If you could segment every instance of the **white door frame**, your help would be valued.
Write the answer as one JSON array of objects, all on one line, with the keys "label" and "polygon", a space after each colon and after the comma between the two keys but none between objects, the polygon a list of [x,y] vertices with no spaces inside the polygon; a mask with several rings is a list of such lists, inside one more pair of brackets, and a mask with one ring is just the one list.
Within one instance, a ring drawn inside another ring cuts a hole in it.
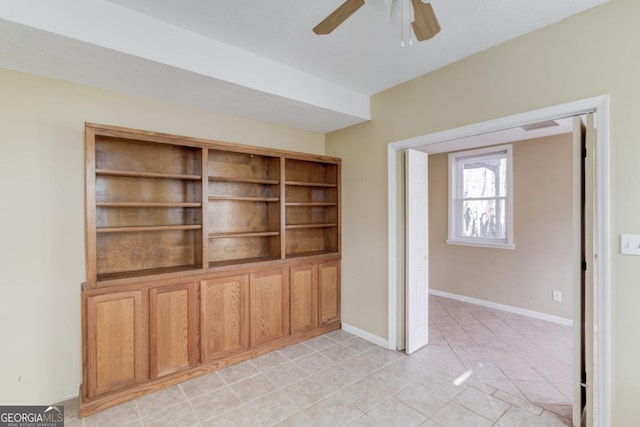
[{"label": "white door frame", "polygon": [[388,349],[396,350],[398,339],[397,333],[398,257],[401,241],[398,235],[399,208],[398,202],[398,155],[400,150],[438,143],[471,136],[485,134],[533,123],[578,115],[593,112],[597,113],[597,129],[595,179],[595,241],[596,266],[598,329],[598,373],[599,387],[598,398],[599,414],[598,425],[602,427],[610,427],[611,420],[610,357],[610,209],[609,125],[609,94],[522,113],[470,125],[393,142],[388,145],[388,325]]}]

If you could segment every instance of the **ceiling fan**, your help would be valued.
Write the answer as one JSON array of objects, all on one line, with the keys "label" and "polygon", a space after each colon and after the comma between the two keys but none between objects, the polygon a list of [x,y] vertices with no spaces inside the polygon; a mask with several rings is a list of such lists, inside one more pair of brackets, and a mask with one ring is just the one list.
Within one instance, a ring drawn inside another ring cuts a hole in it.
[{"label": "ceiling fan", "polygon": [[[411,0],[415,19],[411,24],[417,40],[420,41],[428,40],[437,34],[441,29],[431,4],[425,3],[421,0]],[[317,25],[312,29],[316,34],[321,35],[329,34],[340,25],[365,4],[365,0],[347,0],[342,4]],[[395,2],[404,0],[393,0]]]}]

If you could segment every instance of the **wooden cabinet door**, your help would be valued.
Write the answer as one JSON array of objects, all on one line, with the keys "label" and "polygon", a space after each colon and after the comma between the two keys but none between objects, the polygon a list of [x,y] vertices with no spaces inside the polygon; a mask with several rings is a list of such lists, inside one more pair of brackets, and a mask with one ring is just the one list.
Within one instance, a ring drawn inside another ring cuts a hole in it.
[{"label": "wooden cabinet door", "polygon": [[197,362],[196,309],[196,289],[194,283],[185,283],[149,289],[149,304],[150,312],[149,321],[150,377],[155,378],[195,366]]},{"label": "wooden cabinet door", "polygon": [[292,335],[310,330],[317,327],[318,322],[318,313],[317,306],[318,296],[317,273],[318,269],[316,264],[302,266],[290,268],[290,326]]},{"label": "wooden cabinet door", "polygon": [[249,344],[249,323],[248,315],[249,301],[248,278],[247,274],[235,276],[205,280],[200,281],[200,339],[201,361],[206,362],[231,353],[247,349]]},{"label": "wooden cabinet door", "polygon": [[86,393],[89,398],[101,395],[105,393],[125,388],[144,381],[148,378],[147,350],[148,352],[146,305],[143,301],[143,290],[130,291],[86,297],[86,356],[85,377],[88,385]]},{"label": "wooden cabinet door", "polygon": [[318,306],[320,326],[340,320],[340,261],[331,261],[319,264],[318,269]]},{"label": "wooden cabinet door", "polygon": [[250,338],[251,346],[257,346],[287,336],[289,332],[289,306],[288,283],[288,269],[282,269],[273,271],[254,273],[250,275]]}]

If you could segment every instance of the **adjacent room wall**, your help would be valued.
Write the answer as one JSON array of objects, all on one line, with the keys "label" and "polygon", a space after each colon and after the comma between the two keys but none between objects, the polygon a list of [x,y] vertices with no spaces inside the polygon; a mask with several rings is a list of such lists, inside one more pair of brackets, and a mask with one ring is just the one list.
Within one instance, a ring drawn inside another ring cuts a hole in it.
[{"label": "adjacent room wall", "polygon": [[612,396],[613,426],[631,426],[640,424],[640,364],[640,342],[636,328],[640,321],[640,257],[619,255],[619,233],[640,233],[640,174],[637,169],[640,156],[640,83],[640,57],[635,46],[640,38],[640,2],[633,0],[612,0],[607,3],[558,23],[490,49],[376,95],[372,98],[372,121],[327,134],[327,154],[343,157],[343,225],[342,304],[343,322],[385,339],[387,335],[388,278],[387,169],[387,145],[392,142],[609,93],[611,105],[611,185],[610,204],[611,262]]},{"label": "adjacent room wall", "polygon": [[0,350],[0,404],[51,404],[77,394],[81,380],[80,285],[85,278],[84,235],[84,121],[93,122],[319,154],[324,154],[324,135],[195,109],[5,70],[0,70],[0,193],[2,197],[0,247]]},{"label": "adjacent room wall", "polygon": [[[488,301],[568,319],[572,319],[572,285],[574,265],[572,239],[572,134],[567,134],[513,143],[513,157],[514,241],[517,249],[512,250],[453,245],[446,244],[448,229],[448,153],[429,155],[429,288]],[[552,302],[552,294],[554,290],[562,291],[563,302]]]}]

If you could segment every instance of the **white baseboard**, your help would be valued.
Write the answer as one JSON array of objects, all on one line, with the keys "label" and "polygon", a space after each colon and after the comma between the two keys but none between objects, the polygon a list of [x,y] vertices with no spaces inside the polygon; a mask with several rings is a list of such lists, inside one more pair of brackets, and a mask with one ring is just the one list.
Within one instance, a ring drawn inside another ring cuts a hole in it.
[{"label": "white baseboard", "polygon": [[343,330],[372,343],[383,347],[388,349],[388,341],[385,339],[378,336],[365,331],[350,325],[346,324],[343,321],[341,328]]},{"label": "white baseboard", "polygon": [[487,307],[521,315],[547,321],[566,326],[572,326],[573,322],[572,319],[564,318],[521,308],[506,305],[493,302],[455,294],[433,289],[429,289],[430,294],[438,296]]}]

